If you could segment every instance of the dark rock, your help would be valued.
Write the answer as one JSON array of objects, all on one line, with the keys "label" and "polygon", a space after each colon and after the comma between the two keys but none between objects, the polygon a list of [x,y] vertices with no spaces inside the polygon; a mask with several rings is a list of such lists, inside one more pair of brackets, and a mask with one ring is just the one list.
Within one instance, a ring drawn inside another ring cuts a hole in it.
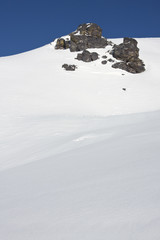
[{"label": "dark rock", "polygon": [[98,59],[98,53],[94,52],[90,53],[89,51],[85,50],[81,53],[77,54],[77,58],[75,59],[80,60],[81,60],[85,62],[89,62],[94,61]]},{"label": "dark rock", "polygon": [[63,64],[62,67],[63,68],[67,71],[75,71],[76,67],[77,69],[76,65],[73,65]]},{"label": "dark rock", "polygon": [[129,66],[128,66],[126,62],[118,62],[112,65],[113,68],[118,68],[126,71],[132,73],[136,73],[135,69],[134,69]]},{"label": "dark rock", "polygon": [[104,38],[92,37],[93,36],[78,35],[71,34],[70,37],[71,37],[70,46],[70,50],[71,52],[78,51],[82,51],[87,49],[88,48],[104,48],[106,47],[108,43],[107,44],[107,39]]},{"label": "dark rock", "polygon": [[108,57],[105,55],[103,55],[102,58],[105,59]]},{"label": "dark rock", "polygon": [[110,59],[107,60],[110,62],[114,62],[114,60],[110,58]]},{"label": "dark rock", "polygon": [[82,54],[80,52],[78,55],[77,53],[77,58],[75,59],[79,60],[82,60]]},{"label": "dark rock", "polygon": [[105,38],[101,38],[88,36],[87,39],[87,48],[105,48],[108,44],[107,39]]},{"label": "dark rock", "polygon": [[92,61],[94,61],[98,59],[98,53],[94,52],[93,53],[92,51],[91,56]]},{"label": "dark rock", "polygon": [[126,88],[122,88],[123,91],[126,91]]},{"label": "dark rock", "polygon": [[100,63],[105,64],[107,64],[107,62],[108,61],[104,60]]},{"label": "dark rock", "polygon": [[137,46],[137,41],[135,39],[129,38],[124,38],[124,39],[123,43],[122,43],[118,45],[114,45],[112,54],[114,58],[127,62],[131,59],[129,58],[138,58],[139,56],[139,50]]},{"label": "dark rock", "polygon": [[79,51],[77,46],[76,43],[75,44],[72,40],[70,46],[70,51],[72,52]]},{"label": "dark rock", "polygon": [[129,44],[131,46],[132,45],[136,47],[137,47],[138,42],[134,39],[132,38],[125,37],[123,40],[124,45],[125,44]]},{"label": "dark rock", "polygon": [[143,66],[145,66],[142,60],[138,58],[133,59],[132,61],[128,62],[128,66],[133,69],[134,69],[136,73],[140,73],[145,71],[145,67]]},{"label": "dark rock", "polygon": [[101,38],[102,34],[102,30],[97,24],[93,23],[88,23],[86,24],[87,23],[79,25],[77,29],[74,33],[74,34],[78,34],[87,36],[91,36],[99,38]]},{"label": "dark rock", "polygon": [[114,45],[112,54],[116,59],[121,60],[126,62],[130,61],[131,58],[138,58],[139,56],[139,50],[137,46],[137,41],[135,39],[129,38],[124,38],[123,43],[122,43],[118,45]]},{"label": "dark rock", "polygon": [[112,41],[108,41],[108,45],[110,46],[114,46],[114,43]]},{"label": "dark rock", "polygon": [[123,43],[122,43],[118,45],[114,45],[112,52],[113,57],[114,57],[119,60],[121,60],[124,62],[114,64],[113,67],[122,69],[129,72],[134,73],[140,73],[146,70],[145,69],[144,65],[145,66],[142,60],[140,59],[139,58],[139,48],[137,47],[137,43],[138,44],[136,40],[131,38],[124,38]]},{"label": "dark rock", "polygon": [[55,49],[66,49],[70,47],[70,41],[66,41],[62,38],[61,38],[57,39],[57,40],[56,44]]},{"label": "dark rock", "polygon": [[78,35],[70,34],[71,41],[70,50],[72,52],[78,51],[82,51],[86,49],[87,47],[87,37],[83,35]]},{"label": "dark rock", "polygon": [[85,49],[82,53],[82,61],[87,62],[91,62],[92,61],[92,57],[90,52],[86,50]]},{"label": "dark rock", "polygon": [[102,30],[98,25],[93,23],[89,23],[89,24],[80,24],[76,31],[70,34],[70,50],[71,52],[78,51],[82,51],[87,49],[88,48],[105,48],[108,44],[108,43],[107,39],[102,37]]},{"label": "dark rock", "polygon": [[55,49],[65,49],[70,48],[70,50],[71,52],[80,51],[86,50],[88,48],[105,48],[108,44],[108,42],[106,38],[102,37],[102,30],[97,24],[91,23],[87,23],[89,24],[83,24],[79,25],[76,31],[68,35],[70,35],[70,39],[65,40],[62,38],[58,39],[56,43]]},{"label": "dark rock", "polygon": [[145,70],[144,66],[138,66],[136,62],[133,63],[132,61],[133,64],[124,62],[119,62],[112,65],[113,68],[118,68],[126,71],[132,73],[140,73],[145,71]]}]

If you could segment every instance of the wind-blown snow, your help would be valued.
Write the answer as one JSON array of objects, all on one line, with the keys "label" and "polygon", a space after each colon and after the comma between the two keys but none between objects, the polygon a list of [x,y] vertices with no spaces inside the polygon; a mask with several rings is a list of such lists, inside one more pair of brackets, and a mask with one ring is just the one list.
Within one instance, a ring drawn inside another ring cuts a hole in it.
[{"label": "wind-blown snow", "polygon": [[[160,67],[160,39],[137,39],[140,50],[140,56],[146,64],[146,72],[139,74],[132,74],[119,70],[111,68],[111,63],[101,64],[102,59],[89,63],[78,62],[75,58],[76,54],[68,51],[54,50],[54,43],[26,53],[13,56],[0,58],[0,189],[0,239],[7,240],[36,240],[52,240],[92,239],[128,240],[132,239],[141,240],[160,240],[160,161],[160,110]],[[75,72],[68,72],[61,68],[64,63],[75,64],[79,67]],[[97,50],[100,57],[109,50],[109,46],[104,50]],[[123,39],[115,39],[112,41],[119,43]],[[121,90],[126,87],[126,91]]]}]

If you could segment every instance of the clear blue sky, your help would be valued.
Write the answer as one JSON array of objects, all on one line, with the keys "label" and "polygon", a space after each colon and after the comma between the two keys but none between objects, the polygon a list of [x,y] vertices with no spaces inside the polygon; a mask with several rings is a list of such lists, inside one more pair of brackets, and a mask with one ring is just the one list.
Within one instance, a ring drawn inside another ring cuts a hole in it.
[{"label": "clear blue sky", "polygon": [[127,0],[129,1],[121,0],[94,0],[82,0],[78,1],[72,0],[24,0],[0,0],[0,56],[3,56],[15,54],[36,48],[44,45],[50,42],[55,38],[69,33],[76,29],[79,24],[87,22],[94,22],[101,26],[103,30],[103,36],[109,38],[126,37],[124,36],[133,37],[160,37],[160,0],[145,0]]}]

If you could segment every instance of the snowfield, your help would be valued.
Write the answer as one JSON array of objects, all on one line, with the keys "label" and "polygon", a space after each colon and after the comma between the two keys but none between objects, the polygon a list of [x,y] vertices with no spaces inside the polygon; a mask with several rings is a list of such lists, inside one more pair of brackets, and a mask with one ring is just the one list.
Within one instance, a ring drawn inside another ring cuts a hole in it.
[{"label": "snowfield", "polygon": [[[0,213],[0,239],[5,240],[98,240],[136,240],[160,240],[160,234],[160,81],[160,38],[147,38],[145,39],[137,39],[140,50],[140,57],[146,65],[146,72],[139,74],[131,74],[121,70],[111,68],[111,63],[101,65],[102,57],[110,48],[92,50],[99,53],[99,60],[89,63],[85,63],[74,59],[77,54],[66,50],[54,50],[55,42],[38,49],[18,55],[0,58]],[[61,68],[63,63],[74,64],[78,67],[75,72],[68,72]],[[120,43],[123,39],[113,39],[113,43]],[[126,87],[126,91],[121,90]]]}]

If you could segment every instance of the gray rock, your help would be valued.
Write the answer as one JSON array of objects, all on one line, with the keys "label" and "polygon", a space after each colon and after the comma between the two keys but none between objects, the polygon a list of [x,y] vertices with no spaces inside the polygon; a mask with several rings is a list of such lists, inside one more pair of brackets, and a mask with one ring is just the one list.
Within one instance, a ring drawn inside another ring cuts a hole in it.
[{"label": "gray rock", "polygon": [[87,48],[105,48],[108,44],[107,39],[105,38],[100,38],[88,36],[87,39]]},{"label": "gray rock", "polygon": [[70,34],[70,40],[71,38],[70,43],[70,51],[73,52],[78,51],[82,51],[86,49],[87,47],[87,37],[83,35],[78,35]]},{"label": "gray rock", "polygon": [[57,39],[57,40],[56,44],[55,49],[66,49],[70,47],[70,41],[66,41],[62,38],[61,38]]},{"label": "gray rock", "polygon": [[100,63],[105,64],[107,64],[107,62],[108,61],[104,60]]},{"label": "gray rock", "polygon": [[135,39],[129,38],[124,38],[124,39],[123,43],[122,43],[118,45],[114,45],[112,53],[113,57],[119,60],[125,61],[126,62],[130,61],[130,59],[134,57],[134,58],[138,58],[139,56],[139,50],[137,46],[137,41]]},{"label": "gray rock", "polygon": [[77,69],[76,65],[73,65],[63,64],[62,67],[63,68],[67,71],[75,71],[76,67]]},{"label": "gray rock", "polygon": [[97,24],[93,23],[85,23],[80,25],[79,25],[77,29],[74,33],[75,34],[79,33],[79,34],[87,36],[91,36],[99,38],[101,38],[102,34],[102,30]]},{"label": "gray rock", "polygon": [[77,58],[75,59],[79,60],[82,60],[82,54],[80,52],[78,55],[77,53]]},{"label": "gray rock", "polygon": [[93,53],[92,51],[91,56],[92,61],[94,61],[98,59],[98,53],[94,52]]},{"label": "gray rock", "polygon": [[82,54],[82,61],[87,62],[91,62],[92,60],[92,56],[90,52],[86,50],[84,50]]},{"label": "gray rock", "polygon": [[108,43],[107,44],[107,39],[103,38],[93,37],[94,36],[77,35],[71,34],[70,37],[71,37],[70,46],[70,51],[72,52],[77,51],[81,51],[85,50],[89,48],[104,48],[106,47]]},{"label": "gray rock", "polygon": [[102,30],[98,25],[93,23],[88,23],[90,24],[83,24],[79,25],[76,31],[68,35],[70,35],[70,39],[69,40],[65,40],[62,38],[58,39],[56,43],[55,49],[65,49],[70,48],[70,51],[73,52],[77,51],[81,51],[85,50],[89,48],[105,48],[108,44],[108,42],[106,38],[102,37]]},{"label": "gray rock", "polygon": [[77,54],[77,58],[75,59],[80,60],[81,60],[85,62],[89,62],[94,61],[98,59],[98,53],[94,52],[90,53],[89,51],[85,50],[81,53]]},{"label": "gray rock", "polygon": [[146,70],[145,69],[144,65],[145,66],[142,60],[140,59],[139,58],[139,48],[137,47],[137,43],[138,44],[136,40],[131,38],[124,38],[123,43],[122,43],[118,45],[114,45],[112,52],[113,57],[114,57],[119,60],[121,60],[124,62],[114,64],[113,67],[122,69],[132,73],[140,73]]},{"label": "gray rock", "polygon": [[110,58],[110,59],[107,60],[110,62],[114,62],[114,60]]},{"label": "gray rock", "polygon": [[136,73],[136,70],[128,65],[126,62],[118,62],[114,64],[113,63],[112,67],[115,68],[121,69],[131,73]]}]

